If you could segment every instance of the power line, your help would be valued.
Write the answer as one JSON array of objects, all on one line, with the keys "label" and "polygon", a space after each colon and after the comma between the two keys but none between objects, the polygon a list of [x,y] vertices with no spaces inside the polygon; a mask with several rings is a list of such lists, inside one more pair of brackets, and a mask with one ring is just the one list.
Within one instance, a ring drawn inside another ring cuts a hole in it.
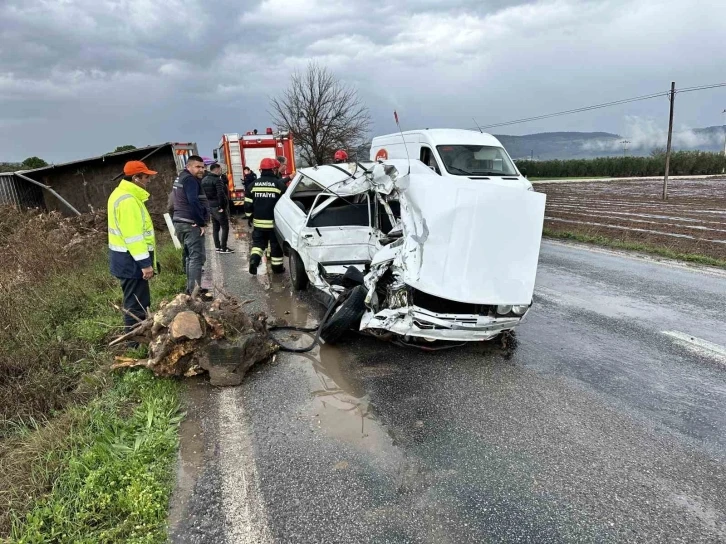
[{"label": "power line", "polygon": [[[511,121],[481,126],[479,130],[499,127],[540,120],[589,111],[630,103],[647,100],[659,97],[669,97],[670,91],[657,93],[613,101],[584,107],[531,117],[519,119]],[[720,83],[718,84],[706,85],[702,86],[685,88],[676,91],[676,93],[683,92],[689,92],[722,87],[726,87],[726,83]]]},{"label": "power line", "polygon": [[681,89],[677,89],[676,91],[677,95],[679,93],[697,91],[702,90],[722,87],[726,87],[726,83],[718,83],[720,84],[715,84],[696,87],[693,87]]}]

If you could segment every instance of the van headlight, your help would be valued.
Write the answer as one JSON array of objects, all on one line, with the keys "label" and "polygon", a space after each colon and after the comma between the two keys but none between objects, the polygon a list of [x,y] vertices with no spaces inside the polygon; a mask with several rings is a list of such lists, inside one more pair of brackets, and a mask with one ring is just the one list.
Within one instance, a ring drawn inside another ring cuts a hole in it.
[{"label": "van headlight", "polygon": [[529,307],[529,305],[513,305],[512,308],[513,313],[520,316],[525,314]]},{"label": "van headlight", "polygon": [[505,315],[510,313],[512,311],[513,307],[510,305],[498,305],[497,308],[497,314],[501,315]]}]

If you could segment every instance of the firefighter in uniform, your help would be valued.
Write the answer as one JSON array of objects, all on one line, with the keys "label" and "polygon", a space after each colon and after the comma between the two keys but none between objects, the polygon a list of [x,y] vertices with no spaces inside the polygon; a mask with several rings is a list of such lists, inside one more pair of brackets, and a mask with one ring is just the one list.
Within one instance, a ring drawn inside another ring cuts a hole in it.
[{"label": "firefighter in uniform", "polygon": [[276,170],[281,164],[275,159],[265,158],[260,163],[261,176],[252,182],[249,193],[245,195],[245,213],[247,217],[252,217],[253,228],[252,241],[252,248],[250,253],[249,270],[250,274],[256,275],[265,249],[270,245],[272,272],[281,273],[285,271],[283,264],[283,252],[276,237],[274,230],[274,207],[286,189],[286,184],[276,174]]}]

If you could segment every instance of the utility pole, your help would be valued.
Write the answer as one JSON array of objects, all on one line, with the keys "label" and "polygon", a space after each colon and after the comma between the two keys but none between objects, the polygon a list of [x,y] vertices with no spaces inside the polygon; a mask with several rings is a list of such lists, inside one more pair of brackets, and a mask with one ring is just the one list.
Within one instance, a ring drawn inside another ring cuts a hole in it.
[{"label": "utility pole", "polygon": [[670,161],[672,141],[672,134],[674,111],[675,89],[675,82],[672,82],[669,98],[670,102],[670,107],[669,124],[666,155],[665,172],[663,190],[663,200],[667,200],[668,196],[668,182]]},{"label": "utility pole", "polygon": [[626,139],[620,142],[621,144],[622,142],[624,149],[624,158],[627,154],[627,145],[631,142]]}]

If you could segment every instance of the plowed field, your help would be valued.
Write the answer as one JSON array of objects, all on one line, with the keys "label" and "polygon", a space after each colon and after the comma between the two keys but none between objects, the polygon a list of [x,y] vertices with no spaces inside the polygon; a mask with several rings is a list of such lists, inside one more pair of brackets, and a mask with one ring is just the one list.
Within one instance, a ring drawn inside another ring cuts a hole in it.
[{"label": "plowed field", "polygon": [[612,240],[642,244],[671,250],[675,252],[704,255],[715,259],[726,260],[726,180],[679,180],[669,183],[669,200],[661,201],[662,181],[610,181],[579,183],[543,183],[535,185],[536,190],[548,194],[544,228],[557,233],[569,232],[592,236],[602,236]]}]

